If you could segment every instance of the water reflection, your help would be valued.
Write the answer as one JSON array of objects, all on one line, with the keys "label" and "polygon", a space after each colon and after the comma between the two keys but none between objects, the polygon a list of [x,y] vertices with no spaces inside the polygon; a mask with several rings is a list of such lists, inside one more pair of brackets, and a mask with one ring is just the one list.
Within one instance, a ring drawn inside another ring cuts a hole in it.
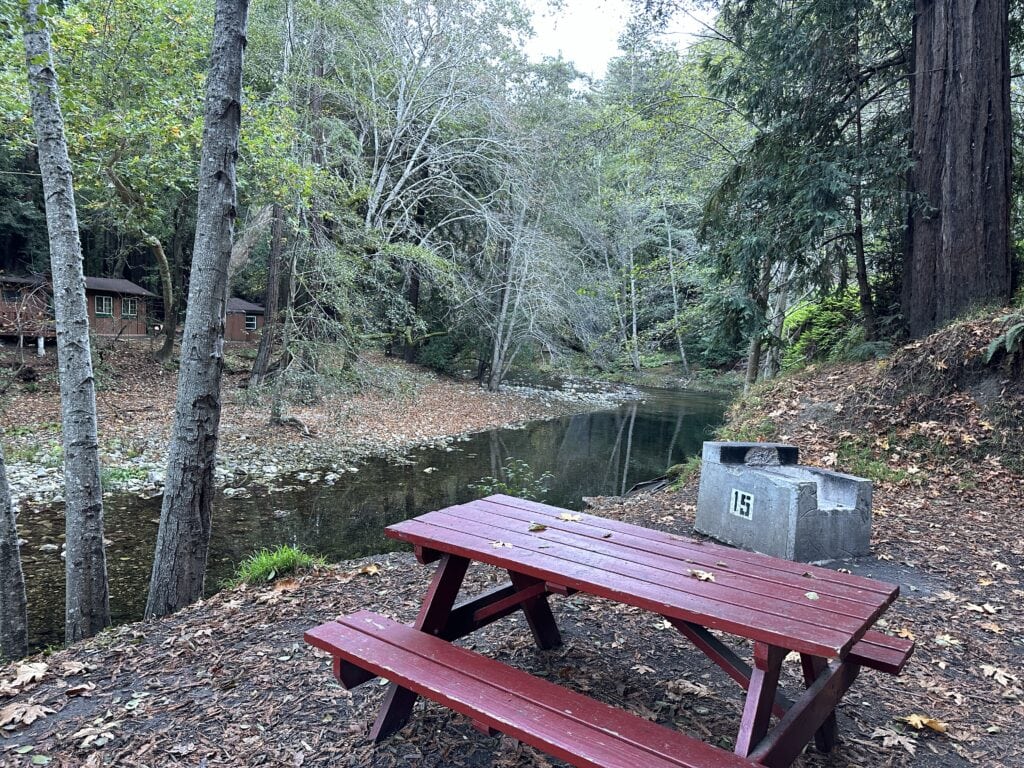
[{"label": "water reflection", "polygon": [[[536,473],[549,472],[553,475],[545,501],[578,510],[584,496],[622,494],[637,482],[660,475],[668,467],[700,451],[702,442],[722,418],[726,402],[713,396],[676,391],[645,390],[646,399],[614,410],[589,413],[528,425],[525,429],[482,432],[447,448],[412,451],[406,464],[371,459],[359,465],[359,472],[345,473],[335,482],[302,483],[284,477],[275,488],[249,487],[250,498],[217,497],[207,582],[210,593],[232,574],[237,563],[254,550],[287,542],[336,561],[400,548],[381,533],[386,525],[428,511],[469,500],[478,494],[468,486],[486,476],[496,476],[509,457],[527,462]],[[114,495],[106,500],[106,519],[112,615],[116,623],[137,620],[143,612],[161,501]],[[61,544],[63,521],[60,509],[26,509],[20,516],[21,536],[27,540],[22,551],[29,591],[30,630],[34,647],[62,642],[64,574],[59,551],[41,551],[42,544]]]}]

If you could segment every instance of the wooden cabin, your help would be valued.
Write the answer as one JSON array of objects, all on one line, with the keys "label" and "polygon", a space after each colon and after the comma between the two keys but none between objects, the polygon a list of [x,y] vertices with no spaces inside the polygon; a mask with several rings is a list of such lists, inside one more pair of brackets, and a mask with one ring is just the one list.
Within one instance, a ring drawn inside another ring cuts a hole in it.
[{"label": "wooden cabin", "polygon": [[258,341],[265,321],[265,311],[263,306],[236,298],[228,298],[226,312],[225,341],[238,342]]},{"label": "wooden cabin", "polygon": [[131,338],[147,336],[149,309],[149,301],[157,295],[126,279],[113,278],[85,277],[90,328],[96,336]]}]

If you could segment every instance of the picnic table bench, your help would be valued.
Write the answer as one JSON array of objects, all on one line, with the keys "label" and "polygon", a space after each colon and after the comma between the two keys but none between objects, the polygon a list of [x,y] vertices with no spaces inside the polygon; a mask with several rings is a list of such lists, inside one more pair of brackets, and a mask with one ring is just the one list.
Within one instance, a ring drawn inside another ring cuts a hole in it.
[{"label": "picnic table bench", "polygon": [[[334,675],[348,689],[380,676],[392,681],[370,736],[379,741],[407,723],[417,696],[425,696],[467,716],[483,732],[502,732],[576,766],[591,768],[715,768],[790,765],[813,737],[820,750],[831,751],[837,736],[835,708],[864,666],[897,675],[912,652],[914,643],[870,629],[899,593],[896,585],[770,557],[499,494],[407,520],[387,528],[388,536],[411,543],[420,563],[440,561],[414,625],[408,626],[366,610],[308,630],[305,641],[334,655]],[[659,614],[747,691],[733,753],[600,702],[451,643],[521,609],[538,647],[552,649],[562,641],[547,598],[579,591]],[[471,560],[508,570],[509,583],[456,603]],[[806,688],[792,700],[778,687],[783,660],[792,652],[799,654]],[[718,636],[723,633],[753,641],[753,664],[748,663]]]}]

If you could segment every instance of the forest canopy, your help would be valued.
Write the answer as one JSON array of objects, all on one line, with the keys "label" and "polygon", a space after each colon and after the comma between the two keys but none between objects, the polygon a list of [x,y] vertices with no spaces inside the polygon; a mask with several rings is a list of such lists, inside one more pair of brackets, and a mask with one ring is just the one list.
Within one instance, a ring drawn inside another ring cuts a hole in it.
[{"label": "forest canopy", "polygon": [[[965,112],[954,102],[926,115],[913,96],[925,92],[921,37],[938,33],[923,1],[792,0],[782,3],[733,0],[701,4],[717,15],[684,51],[660,34],[666,17],[687,10],[685,2],[640,2],[604,78],[593,81],[563,59],[529,60],[522,51],[532,18],[517,0],[262,0],[251,5],[244,73],[237,240],[231,266],[232,294],[268,305],[276,369],[288,383],[303,387],[339,375],[359,349],[379,348],[448,372],[471,371],[495,390],[512,365],[542,363],[611,371],[663,364],[728,369],[745,361],[748,382],[822,356],[875,356],[909,333],[918,334],[976,306],[1007,304],[1016,285],[1022,246],[1022,169],[1009,160],[1024,143],[1021,9],[993,2],[987,17],[959,2],[1005,55],[1003,70],[984,71],[967,51],[950,49],[948,62],[998,105],[985,166],[962,166],[952,189],[933,186],[943,168],[964,155],[950,136],[972,128],[950,123],[941,147],[927,129]],[[78,205],[86,275],[130,278],[159,295],[169,338],[183,313],[195,226],[203,94],[214,6],[204,0],[80,0],[48,7]],[[0,38],[0,270],[9,275],[46,274],[48,247],[19,34]],[[984,237],[943,251],[945,223],[959,231],[985,231]],[[993,211],[988,221],[953,219],[969,191],[972,210]],[[960,262],[996,281],[975,287],[955,273]],[[1006,183],[994,192],[975,183],[994,173]]]}]

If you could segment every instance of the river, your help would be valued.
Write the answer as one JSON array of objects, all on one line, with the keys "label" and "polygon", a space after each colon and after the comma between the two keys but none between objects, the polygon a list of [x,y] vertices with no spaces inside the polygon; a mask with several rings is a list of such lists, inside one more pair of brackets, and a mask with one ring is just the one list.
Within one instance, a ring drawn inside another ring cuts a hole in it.
[{"label": "river", "polygon": [[[288,543],[336,562],[400,548],[382,535],[382,529],[393,522],[480,496],[470,485],[488,476],[495,477],[509,457],[526,462],[536,474],[551,473],[544,501],[571,509],[581,509],[584,496],[620,495],[638,482],[661,475],[666,468],[698,453],[713,428],[721,423],[727,401],[721,397],[688,391],[642,388],[644,399],[612,409],[529,423],[524,428],[483,431],[447,447],[412,450],[402,462],[371,458],[353,467],[358,471],[332,473],[328,470],[281,477],[273,486],[239,484],[244,496],[217,494],[207,580],[210,593],[232,575],[238,562],[257,549]],[[160,498],[144,499],[132,494],[110,494],[105,500],[108,568],[113,623],[138,620],[143,612],[160,509]],[[62,507],[32,508],[19,516],[23,563],[28,587],[30,639],[33,648],[62,644],[64,573],[59,549],[64,529]]]}]

